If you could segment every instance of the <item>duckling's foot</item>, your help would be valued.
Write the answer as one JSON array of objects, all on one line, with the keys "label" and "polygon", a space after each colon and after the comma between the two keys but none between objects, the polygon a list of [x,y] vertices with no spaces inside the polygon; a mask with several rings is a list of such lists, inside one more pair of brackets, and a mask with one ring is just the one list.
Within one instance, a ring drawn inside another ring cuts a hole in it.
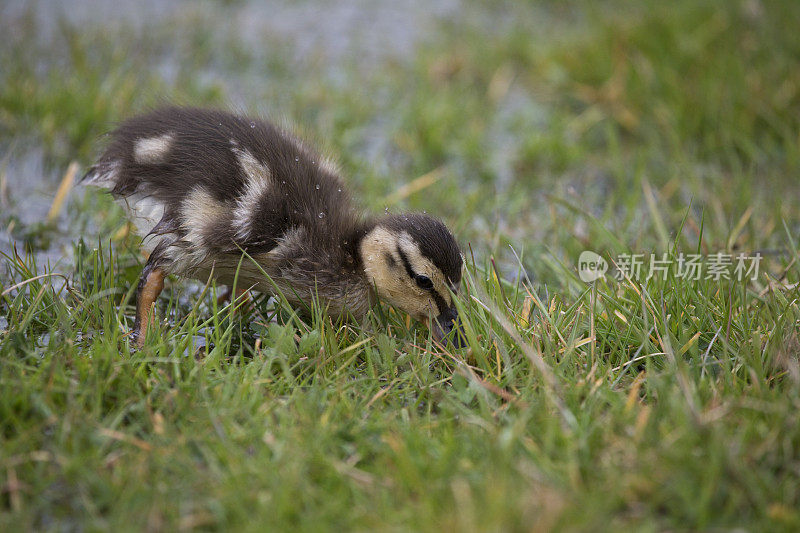
[{"label": "duckling's foot", "polygon": [[134,324],[133,338],[138,349],[143,347],[150,317],[154,314],[154,305],[157,298],[163,289],[164,285],[165,271],[149,262],[145,266],[140,278],[137,290],[137,303],[136,318]]}]

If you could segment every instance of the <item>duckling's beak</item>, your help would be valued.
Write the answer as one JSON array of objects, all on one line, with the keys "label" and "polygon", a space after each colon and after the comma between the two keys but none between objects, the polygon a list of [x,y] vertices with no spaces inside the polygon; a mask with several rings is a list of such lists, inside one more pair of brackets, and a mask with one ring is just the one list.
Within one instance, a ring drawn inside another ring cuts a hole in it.
[{"label": "duckling's beak", "polygon": [[434,338],[437,342],[441,342],[447,335],[453,332],[450,338],[452,345],[456,348],[461,348],[467,346],[466,340],[463,327],[458,319],[457,308],[453,307],[446,310],[442,313],[430,324],[432,333]]}]

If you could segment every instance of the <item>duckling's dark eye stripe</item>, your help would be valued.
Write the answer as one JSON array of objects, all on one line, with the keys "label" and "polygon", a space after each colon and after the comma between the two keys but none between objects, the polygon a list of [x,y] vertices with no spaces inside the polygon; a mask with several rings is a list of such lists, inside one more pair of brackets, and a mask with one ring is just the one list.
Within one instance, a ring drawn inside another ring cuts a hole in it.
[{"label": "duckling's dark eye stripe", "polygon": [[442,297],[436,290],[430,291],[438,310],[439,314],[443,313],[447,307],[445,300]]},{"label": "duckling's dark eye stripe", "polygon": [[[413,269],[405,253],[398,247],[397,250],[408,276],[413,279],[416,278],[416,274]],[[443,313],[446,308],[447,310],[447,305],[443,297],[435,290],[431,290],[429,291],[433,298],[439,313]]]},{"label": "duckling's dark eye stripe", "polygon": [[397,250],[398,254],[399,254],[404,267],[409,277],[413,279],[417,276],[416,275],[405,253],[398,247]]}]

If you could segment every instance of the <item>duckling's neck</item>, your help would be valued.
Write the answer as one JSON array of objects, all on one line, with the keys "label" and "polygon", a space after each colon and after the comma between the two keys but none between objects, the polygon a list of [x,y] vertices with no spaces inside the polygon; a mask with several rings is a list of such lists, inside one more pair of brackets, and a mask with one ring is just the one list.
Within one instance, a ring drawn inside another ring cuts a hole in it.
[{"label": "duckling's neck", "polygon": [[[328,227],[327,234],[306,235],[294,246],[288,246],[281,253],[281,260],[270,265],[268,272],[290,303],[299,307],[306,306],[310,300],[318,300],[331,316],[353,315],[361,318],[376,302],[374,291],[365,274],[363,258],[360,251],[363,240],[375,226],[374,220],[359,220],[334,228]],[[262,264],[271,262],[268,257]]]}]

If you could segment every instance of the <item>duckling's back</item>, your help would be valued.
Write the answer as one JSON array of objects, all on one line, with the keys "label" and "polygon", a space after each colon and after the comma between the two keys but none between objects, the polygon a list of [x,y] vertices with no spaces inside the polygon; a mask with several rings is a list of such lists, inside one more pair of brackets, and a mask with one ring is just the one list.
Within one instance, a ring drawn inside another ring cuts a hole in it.
[{"label": "duckling's back", "polygon": [[123,204],[144,240],[143,245],[148,252],[159,254],[178,271],[209,270],[208,262],[227,254],[239,254],[241,248],[251,254],[266,253],[284,246],[283,254],[287,257],[299,254],[290,246],[301,247],[313,243],[320,248],[336,249],[357,226],[349,198],[332,164],[290,134],[269,123],[220,111],[185,108],[165,108],[127,121],[111,134],[110,143],[96,165],[91,168],[84,179],[86,183],[105,187]]}]

